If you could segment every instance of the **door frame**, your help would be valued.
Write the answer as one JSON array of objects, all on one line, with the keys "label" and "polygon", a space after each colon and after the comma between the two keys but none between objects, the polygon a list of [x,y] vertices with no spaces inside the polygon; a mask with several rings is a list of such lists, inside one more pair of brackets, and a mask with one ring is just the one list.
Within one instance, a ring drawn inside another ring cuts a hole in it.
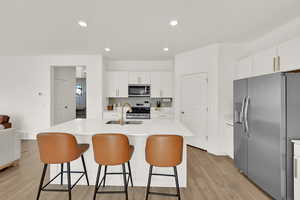
[{"label": "door frame", "polygon": [[[180,110],[179,119],[181,123],[183,121],[181,120],[182,114],[181,116],[182,108],[182,91],[183,87],[182,82],[184,78],[189,77],[193,77],[197,76],[201,77],[207,81],[207,90],[206,94],[207,102],[206,107],[207,105],[207,112],[206,116],[207,120],[206,125],[207,132],[205,134],[205,144],[203,149],[206,150],[208,149],[208,123],[209,125],[208,120],[209,105],[208,100],[208,91],[209,87],[208,82],[208,72],[197,72],[199,73],[194,73],[184,74],[180,76],[180,90],[179,88],[180,95],[180,101],[179,108],[180,106],[179,112]],[[188,140],[187,139],[187,144],[189,144]],[[197,146],[196,148],[198,148]]]}]

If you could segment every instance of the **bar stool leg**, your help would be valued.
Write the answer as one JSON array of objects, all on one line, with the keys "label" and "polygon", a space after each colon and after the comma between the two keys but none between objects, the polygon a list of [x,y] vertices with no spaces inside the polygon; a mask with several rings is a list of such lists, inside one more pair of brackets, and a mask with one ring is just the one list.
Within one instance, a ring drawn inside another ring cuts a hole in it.
[{"label": "bar stool leg", "polygon": [[106,180],[107,170],[107,166],[105,166],[104,173],[103,187],[107,186],[106,185]]},{"label": "bar stool leg", "polygon": [[71,172],[70,167],[70,162],[67,163],[67,167],[68,181],[68,186],[69,200],[71,200],[72,196],[71,195],[71,175],[70,170]]},{"label": "bar stool leg", "polygon": [[63,185],[63,174],[64,164],[62,162],[61,167],[61,185]]},{"label": "bar stool leg", "polygon": [[178,178],[177,167],[176,166],[172,168],[174,168],[174,173],[175,177],[176,187],[177,191],[178,199],[179,200],[181,199],[180,195],[180,191]]},{"label": "bar stool leg", "polygon": [[124,186],[125,193],[126,199],[127,200],[128,200],[128,194],[127,185],[126,181],[127,183],[126,178],[126,170],[124,162],[122,165],[123,171]]},{"label": "bar stool leg", "polygon": [[83,166],[86,179],[87,183],[88,187],[89,185],[89,181],[86,168],[84,157],[82,154],[81,157]]},{"label": "bar stool leg", "polygon": [[148,198],[150,190],[151,181],[153,166],[151,165],[150,164],[149,173],[147,187],[146,196],[146,200],[148,200]]},{"label": "bar stool leg", "polygon": [[129,177],[130,179],[131,185],[133,188],[133,183],[131,170],[130,161],[127,162],[129,173]]},{"label": "bar stool leg", "polygon": [[98,169],[96,181],[95,186],[95,188],[93,200],[97,199],[96,198],[97,191],[98,189],[99,181],[101,170],[101,165],[98,165]]},{"label": "bar stool leg", "polygon": [[39,200],[40,194],[42,189],[45,176],[47,170],[48,164],[44,164],[44,166],[41,179],[40,182],[39,188],[37,196],[37,198],[35,199]]}]

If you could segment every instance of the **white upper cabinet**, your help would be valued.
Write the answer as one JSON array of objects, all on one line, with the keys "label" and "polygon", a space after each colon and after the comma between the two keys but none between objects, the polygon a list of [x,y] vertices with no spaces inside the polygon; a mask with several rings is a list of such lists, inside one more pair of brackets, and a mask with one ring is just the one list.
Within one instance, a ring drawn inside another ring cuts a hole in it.
[{"label": "white upper cabinet", "polygon": [[240,79],[250,77],[252,74],[252,67],[253,61],[252,57],[246,57],[248,58],[241,59],[237,64],[235,70],[235,79]]},{"label": "white upper cabinet", "polygon": [[150,72],[129,72],[129,84],[150,84]]},{"label": "white upper cabinet", "polygon": [[300,38],[295,38],[297,39],[290,40],[279,45],[278,49],[278,53],[280,57],[280,65],[281,71],[286,71],[300,69]]},{"label": "white upper cabinet", "polygon": [[105,83],[106,89],[107,97],[128,97],[128,72],[118,71],[111,71],[106,73],[106,79]]},{"label": "white upper cabinet", "polygon": [[279,66],[277,64],[277,49],[276,47],[274,48],[268,49],[261,51],[260,51],[253,56],[252,75],[255,76],[259,75],[268,74],[278,71],[280,71],[279,68]]},{"label": "white upper cabinet", "polygon": [[171,72],[151,72],[151,97],[165,97],[172,97],[173,95],[173,73]]}]

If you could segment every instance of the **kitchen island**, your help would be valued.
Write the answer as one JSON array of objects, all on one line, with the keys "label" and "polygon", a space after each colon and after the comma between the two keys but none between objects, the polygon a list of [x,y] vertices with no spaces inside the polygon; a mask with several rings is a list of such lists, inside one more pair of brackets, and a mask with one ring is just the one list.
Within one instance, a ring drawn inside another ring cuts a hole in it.
[{"label": "kitchen island", "polygon": [[[194,135],[186,127],[176,120],[145,120],[140,124],[127,124],[123,125],[117,124],[105,124],[108,122],[97,119],[78,119],[63,123],[42,131],[43,132],[64,132],[73,134],[77,139],[78,143],[89,143],[91,148],[84,154],[86,162],[88,175],[91,184],[95,184],[98,165],[95,163],[94,158],[92,144],[92,137],[94,134],[109,133],[119,133],[127,135],[131,145],[135,145],[135,150],[131,160],[131,166],[134,186],[146,186],[148,175],[149,165],[145,160],[145,150],[146,140],[148,136],[158,134],[174,134],[183,136],[184,138]],[[178,166],[179,183],[181,187],[186,187],[187,177],[187,159],[186,146],[184,142],[183,155],[183,160],[182,164]],[[174,181],[172,178],[156,176],[152,178],[152,186],[167,187],[175,187]],[[122,176],[108,176],[106,181],[107,185],[122,186],[123,182]],[[71,162],[71,171],[82,171],[82,166],[81,159]],[[60,165],[50,165],[50,179],[60,172]],[[161,173],[173,173],[173,168],[158,168],[154,167],[154,172]],[[121,172],[121,166],[108,166],[108,172]],[[72,183],[77,180],[79,174],[72,174]],[[85,179],[81,179],[79,184],[86,185]],[[52,183],[59,184],[59,178]],[[66,183],[66,174],[64,177],[64,183]]]}]

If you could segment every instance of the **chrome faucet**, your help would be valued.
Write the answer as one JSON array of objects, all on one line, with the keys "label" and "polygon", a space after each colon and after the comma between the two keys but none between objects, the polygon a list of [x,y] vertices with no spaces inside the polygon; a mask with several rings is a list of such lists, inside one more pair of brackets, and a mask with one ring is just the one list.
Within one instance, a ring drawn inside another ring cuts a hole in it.
[{"label": "chrome faucet", "polygon": [[121,107],[121,114],[120,125],[124,125],[125,121],[124,120],[124,108],[125,106],[129,107],[129,112],[132,112],[132,106],[128,103],[124,103]]}]

